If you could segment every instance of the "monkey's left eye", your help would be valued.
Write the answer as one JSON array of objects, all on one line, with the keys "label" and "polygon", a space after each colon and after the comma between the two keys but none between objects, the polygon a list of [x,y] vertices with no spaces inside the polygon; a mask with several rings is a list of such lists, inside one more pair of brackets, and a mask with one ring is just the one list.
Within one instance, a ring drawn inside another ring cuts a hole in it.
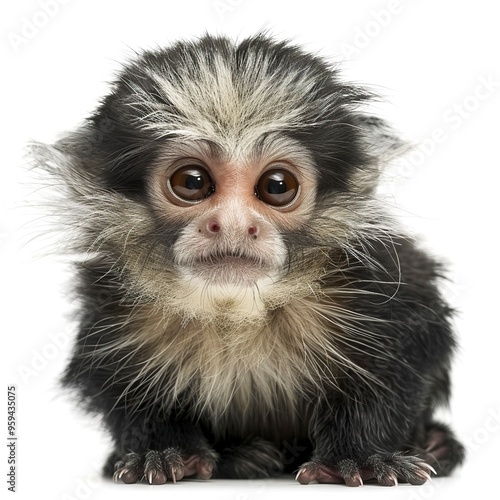
[{"label": "monkey's left eye", "polygon": [[290,204],[297,198],[299,191],[299,182],[288,170],[274,169],[266,172],[261,176],[255,188],[255,195],[266,204],[276,207],[283,207]]},{"label": "monkey's left eye", "polygon": [[209,196],[215,189],[214,184],[208,172],[203,167],[196,165],[187,165],[176,170],[168,180],[170,190],[175,196],[183,201],[190,202],[198,202]]}]

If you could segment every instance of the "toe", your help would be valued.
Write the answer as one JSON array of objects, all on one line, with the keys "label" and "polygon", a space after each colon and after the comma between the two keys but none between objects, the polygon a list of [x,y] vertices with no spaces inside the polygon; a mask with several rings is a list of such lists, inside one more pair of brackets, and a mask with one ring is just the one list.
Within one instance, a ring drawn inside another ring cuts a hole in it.
[{"label": "toe", "polygon": [[211,478],[213,473],[214,466],[211,462],[204,460],[201,459],[197,462],[196,469],[197,476],[201,479],[207,480]]},{"label": "toe", "polygon": [[117,482],[121,481],[126,484],[131,484],[135,483],[142,478],[143,473],[142,470],[123,468],[121,468],[116,470],[113,476],[114,481]]},{"label": "toe", "polygon": [[115,466],[115,471],[113,475],[114,482],[118,482],[120,481],[126,484],[132,484],[142,479],[144,474],[143,461],[142,457],[138,454],[134,453],[130,453],[125,456],[123,460],[118,461]]},{"label": "toe", "polygon": [[[325,484],[336,484],[343,483],[344,479],[335,468],[326,466],[320,463],[313,462],[305,463],[298,472],[296,479],[300,484],[309,484],[314,481]],[[353,478],[353,487],[355,480]]]},{"label": "toe", "polygon": [[378,483],[383,486],[397,486],[398,484],[398,479],[397,475],[393,472],[389,472],[384,474],[378,478]]},{"label": "toe", "polygon": [[354,487],[362,486],[363,485],[363,481],[360,474],[356,473],[355,475],[349,476],[344,477],[344,481],[347,486]]},{"label": "toe", "polygon": [[153,485],[157,485],[164,484],[167,482],[167,478],[166,474],[162,471],[156,470],[150,470],[146,473],[146,477],[147,479],[149,484]]}]

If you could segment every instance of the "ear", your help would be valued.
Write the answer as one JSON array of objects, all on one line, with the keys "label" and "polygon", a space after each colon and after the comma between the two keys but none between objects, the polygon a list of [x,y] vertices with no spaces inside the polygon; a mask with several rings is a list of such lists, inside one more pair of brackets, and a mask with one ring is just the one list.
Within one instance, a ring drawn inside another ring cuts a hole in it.
[{"label": "ear", "polygon": [[367,194],[375,189],[379,181],[380,175],[387,166],[393,161],[410,150],[413,146],[410,142],[404,139],[384,120],[374,116],[363,115],[359,114],[356,119],[360,134],[360,141],[366,155],[369,159],[367,167],[358,170],[354,176],[352,183],[353,189],[359,192]]},{"label": "ear", "polygon": [[91,131],[89,127],[82,127],[76,131],[68,133],[54,144],[45,144],[38,142],[33,142],[28,145],[27,153],[31,163],[46,187],[57,187],[60,193],[77,200],[93,195],[103,187],[93,157],[93,153],[91,149]]},{"label": "ear", "polygon": [[374,116],[359,115],[358,119],[363,139],[369,155],[381,166],[389,162],[407,152],[411,147],[410,143],[402,138],[386,121]]}]

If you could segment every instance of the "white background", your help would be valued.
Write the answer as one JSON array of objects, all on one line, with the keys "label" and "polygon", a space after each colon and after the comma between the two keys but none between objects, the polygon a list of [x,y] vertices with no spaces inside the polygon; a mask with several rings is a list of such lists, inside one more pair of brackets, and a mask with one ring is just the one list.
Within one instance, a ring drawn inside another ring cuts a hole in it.
[{"label": "white background", "polygon": [[[264,499],[286,494],[290,498],[387,498],[404,499],[451,498],[458,493],[469,495],[497,494],[500,406],[498,358],[498,226],[498,161],[500,85],[498,14],[493,1],[460,2],[423,0],[332,1],[206,0],[148,1],[47,0],[45,15],[42,1],[10,1],[2,9],[0,48],[2,52],[1,104],[2,142],[2,180],[0,184],[1,317],[3,399],[9,384],[18,386],[18,498],[29,499],[44,497],[56,499],[173,498]],[[406,161],[393,170],[385,193],[406,224],[423,236],[427,248],[448,261],[453,282],[445,288],[449,301],[461,311],[456,321],[461,348],[454,364],[451,412],[443,414],[469,448],[467,463],[449,479],[438,479],[423,487],[402,486],[390,489],[374,486],[352,489],[336,485],[298,485],[291,480],[182,482],[176,486],[118,485],[99,479],[98,470],[108,451],[109,442],[92,419],[80,414],[66,395],[62,397],[56,383],[66,359],[73,330],[65,314],[70,304],[64,293],[67,279],[61,259],[39,256],[39,244],[28,242],[32,229],[25,227],[25,195],[22,150],[28,139],[53,141],[59,133],[77,125],[93,108],[122,61],[135,49],[167,44],[179,38],[192,38],[206,31],[241,38],[265,27],[278,38],[290,38],[309,49],[341,63],[346,79],[370,85],[387,100],[376,108],[420,147]],[[7,447],[0,454],[1,490],[6,491]],[[0,422],[6,436],[6,404]]]}]

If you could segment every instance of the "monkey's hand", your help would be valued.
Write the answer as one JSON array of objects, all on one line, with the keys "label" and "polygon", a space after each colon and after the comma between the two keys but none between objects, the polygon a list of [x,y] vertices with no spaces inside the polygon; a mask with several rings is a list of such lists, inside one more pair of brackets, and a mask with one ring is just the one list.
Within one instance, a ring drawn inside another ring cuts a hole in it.
[{"label": "monkey's hand", "polygon": [[372,455],[364,462],[347,459],[340,460],[332,464],[314,460],[301,465],[296,478],[300,484],[308,484],[314,481],[321,483],[344,483],[349,486],[361,486],[364,481],[375,480],[380,484],[386,486],[394,486],[401,482],[419,485],[430,479],[430,474],[436,471],[421,458],[398,453],[384,455],[380,454]]},{"label": "monkey's hand", "polygon": [[137,482],[145,478],[151,484],[163,484],[169,481],[175,483],[183,478],[192,476],[204,479],[210,479],[214,470],[217,459],[218,458],[215,452],[207,451],[197,454],[183,454],[181,451],[174,448],[168,448],[161,451],[150,450],[144,453],[128,453],[120,460],[116,462],[113,478],[116,482],[121,481],[128,484]]}]

